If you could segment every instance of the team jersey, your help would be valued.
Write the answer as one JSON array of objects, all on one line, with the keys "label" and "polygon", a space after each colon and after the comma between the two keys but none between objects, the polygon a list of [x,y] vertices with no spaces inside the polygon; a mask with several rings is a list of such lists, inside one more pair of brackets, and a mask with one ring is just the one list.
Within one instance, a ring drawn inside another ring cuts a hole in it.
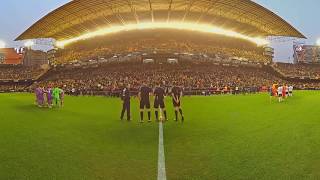
[{"label": "team jersey", "polygon": [[52,94],[54,98],[60,99],[60,94],[63,92],[62,89],[58,88],[54,88]]},{"label": "team jersey", "polygon": [[282,89],[282,93],[285,94],[286,90],[286,86],[283,86]]},{"label": "team jersey", "polygon": [[273,95],[273,88],[271,87],[270,86],[269,91],[270,95]]},{"label": "team jersey", "polygon": [[164,89],[160,87],[156,87],[154,91],[155,96],[155,100],[162,101],[164,98],[165,94],[165,90]]},{"label": "team jersey", "polygon": [[50,99],[52,98],[52,89],[50,87],[47,91],[47,98]]},{"label": "team jersey", "polygon": [[62,100],[64,97],[64,92],[61,88],[60,91],[59,95]]},{"label": "team jersey", "polygon": [[146,86],[142,86],[140,89],[140,96],[142,101],[149,101],[149,96],[152,91],[151,88],[150,88]]},{"label": "team jersey", "polygon": [[41,89],[40,88],[36,88],[35,92],[36,96],[39,96],[41,92],[40,93]]},{"label": "team jersey", "polygon": [[278,94],[282,94],[283,88],[281,85],[279,88],[278,86]]},{"label": "team jersey", "polygon": [[182,90],[180,89],[182,88],[176,86],[172,88],[172,92],[174,97],[179,100],[181,95]]},{"label": "team jersey", "polygon": [[292,92],[293,90],[293,86],[289,86],[288,90],[289,88],[289,92]]}]

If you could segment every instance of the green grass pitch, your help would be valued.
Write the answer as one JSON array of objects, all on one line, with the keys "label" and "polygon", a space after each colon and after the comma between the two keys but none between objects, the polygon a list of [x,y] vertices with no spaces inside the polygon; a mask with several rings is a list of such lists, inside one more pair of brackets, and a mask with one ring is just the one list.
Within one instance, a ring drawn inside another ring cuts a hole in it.
[{"label": "green grass pitch", "polygon": [[[303,91],[295,93],[293,97],[280,104],[275,100],[270,104],[268,94],[229,96],[195,97],[183,97],[183,108],[186,119],[184,124],[173,122],[173,110],[170,98],[167,98],[167,107],[170,119],[164,126],[164,142],[167,179],[245,180],[250,179],[295,179],[299,180],[320,179],[320,92],[314,91]],[[66,97],[65,107],[61,109],[41,109],[33,105],[34,97],[30,94],[0,94],[0,180],[13,179],[64,179],[68,180],[93,179],[116,179],[151,180],[157,178],[158,138],[158,124],[154,122],[141,124],[138,123],[139,116],[137,99],[132,100],[133,122],[119,121],[121,102],[118,98],[95,97]]]}]

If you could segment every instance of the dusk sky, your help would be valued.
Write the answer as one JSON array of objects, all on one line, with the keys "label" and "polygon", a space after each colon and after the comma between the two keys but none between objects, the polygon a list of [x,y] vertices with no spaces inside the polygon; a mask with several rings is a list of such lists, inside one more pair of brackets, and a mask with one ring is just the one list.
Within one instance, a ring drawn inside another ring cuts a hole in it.
[{"label": "dusk sky", "polygon": [[[70,0],[5,0],[1,3],[0,10],[0,40],[6,41],[7,47],[16,47],[22,44],[21,43],[13,41],[15,38],[30,26],[45,15],[53,10],[69,1]],[[314,44],[320,36],[319,10],[320,4],[320,0],[303,0],[305,1],[297,0],[254,0],[274,12],[280,16],[295,27],[306,36],[309,38],[303,41],[307,44]],[[292,60],[292,49],[293,41],[288,41],[286,42],[273,42],[272,46],[275,48],[276,55],[275,60],[288,61],[290,57]]]}]

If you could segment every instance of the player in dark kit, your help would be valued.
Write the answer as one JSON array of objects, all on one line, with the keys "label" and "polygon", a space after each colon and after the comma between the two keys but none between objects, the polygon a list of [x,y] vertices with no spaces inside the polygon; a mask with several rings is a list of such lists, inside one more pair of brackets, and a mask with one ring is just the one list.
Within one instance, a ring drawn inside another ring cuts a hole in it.
[{"label": "player in dark kit", "polygon": [[123,106],[120,119],[123,120],[123,118],[126,111],[127,113],[127,120],[129,121],[131,120],[130,113],[130,85],[128,84],[123,90],[121,96],[121,98],[123,102]]},{"label": "player in dark kit", "polygon": [[151,122],[151,118],[150,103],[150,93],[152,92],[151,88],[150,88],[144,83],[142,87],[141,87],[139,92],[140,108],[140,115],[141,121],[139,122],[143,123],[144,121],[144,110],[146,109],[148,113],[148,122]]},{"label": "player in dark kit", "polygon": [[164,98],[165,100],[165,94],[166,94],[164,89],[160,86],[160,84],[158,84],[158,86],[155,88],[154,93],[155,98],[154,100],[154,104],[156,120],[159,121],[159,107],[160,109],[163,113],[166,121],[168,120],[167,117],[167,113],[165,107]]},{"label": "player in dark kit", "polygon": [[183,113],[181,108],[181,104],[182,90],[180,87],[176,86],[174,86],[171,91],[172,91],[172,96],[173,104],[175,111],[175,119],[176,117],[175,121],[178,121],[178,110],[179,112],[180,113],[182,122],[184,121],[184,118]]}]

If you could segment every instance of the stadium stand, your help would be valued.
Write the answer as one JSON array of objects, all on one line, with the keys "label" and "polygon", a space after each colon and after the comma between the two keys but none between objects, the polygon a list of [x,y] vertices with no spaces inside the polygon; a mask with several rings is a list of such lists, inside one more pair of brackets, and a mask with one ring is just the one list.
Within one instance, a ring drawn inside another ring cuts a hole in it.
[{"label": "stadium stand", "polygon": [[0,55],[1,53],[4,57],[3,62],[1,63],[0,64],[15,64],[15,65],[22,64],[23,55],[22,54],[18,54],[15,50],[14,48],[0,48]]},{"label": "stadium stand", "polygon": [[[220,58],[241,57],[253,61],[270,63],[271,59],[263,55],[264,49],[246,41],[244,41],[232,38],[228,38],[223,36],[213,35],[209,37],[202,33],[190,32],[186,31],[182,32],[171,30],[159,30],[145,31],[141,32],[136,31],[132,32],[121,33],[111,36],[95,38],[88,40],[84,40],[60,50],[56,53],[56,60],[58,64],[65,63],[77,60],[96,60],[100,58],[108,58],[113,56],[116,54],[128,54],[136,52],[151,53],[155,52],[176,53],[203,54],[210,56],[224,56]],[[155,37],[154,34],[158,34]]]},{"label": "stadium stand", "polygon": [[[292,81],[282,74],[289,74],[282,71],[274,65],[270,65],[272,61],[272,56],[266,56],[264,47],[258,46],[247,38],[236,38],[231,35],[226,37],[226,33],[218,35],[207,34],[189,30],[159,28],[149,30],[141,29],[111,33],[88,38],[85,34],[105,28],[127,24],[138,25],[142,22],[190,22],[195,24],[212,24],[214,19],[215,26],[241,33],[245,37],[258,37],[265,38],[271,36],[278,36],[304,38],[306,37],[292,26],[274,13],[254,2],[249,0],[237,1],[220,1],[214,2],[202,0],[192,2],[188,1],[147,1],[143,2],[133,1],[129,3],[122,0],[111,2],[96,0],[79,0],[71,1],[50,13],[38,21],[15,39],[24,40],[44,38],[54,38],[57,42],[76,39],[63,48],[56,51],[54,57],[53,68],[34,80],[39,83],[34,84],[26,89],[31,90],[36,86],[52,84],[63,87],[68,92],[79,94],[109,94],[121,87],[123,83],[131,83],[136,90],[140,85],[143,76],[149,85],[161,80],[164,86],[170,86],[172,82],[176,81],[191,93],[203,93],[203,91],[209,91],[213,93],[226,92],[220,90],[225,88],[228,92],[237,86],[245,92],[255,92],[266,89],[273,83],[289,83],[294,84],[295,88],[316,88],[320,87],[318,82]],[[172,57],[180,62],[175,65],[169,65],[164,60]],[[20,79],[36,77],[36,74],[27,77],[23,75],[2,75]],[[156,60],[154,64],[141,64],[145,59]],[[89,4],[86,8],[82,8],[85,3]]]},{"label": "stadium stand", "polygon": [[[62,87],[67,93],[77,95],[100,95],[117,96],[124,83],[130,83],[134,90],[138,90],[143,81],[153,86],[156,82],[160,82],[169,89],[173,82],[177,82],[184,87],[185,94],[210,94],[233,93],[236,88],[241,92],[245,92],[249,93],[254,92],[265,91],[272,83],[289,84],[294,85],[295,89],[320,89],[320,81],[308,81],[308,79],[288,79],[288,76],[297,77],[306,76],[315,78],[320,68],[316,65],[287,64],[283,63],[270,64],[266,64],[262,61],[251,61],[245,58],[241,59],[231,59],[225,50],[212,53],[209,56],[201,54],[183,54],[169,53],[163,54],[154,52],[149,54],[141,52],[122,53],[114,57],[111,51],[95,51],[87,50],[80,51],[79,56],[80,61],[66,61],[48,70],[42,69],[38,67],[26,67],[19,65],[4,65],[0,66],[0,91],[4,92],[21,91],[32,91],[37,86],[47,86],[49,85]],[[178,59],[179,64],[171,64],[166,61],[168,57],[174,57]],[[143,63],[143,58],[152,58],[156,61],[149,64]],[[100,59],[102,56],[106,58],[106,53],[113,57]],[[63,53],[62,58],[68,58]],[[164,52],[169,51],[169,49],[164,49]]]},{"label": "stadium stand", "polygon": [[26,88],[30,86],[33,82],[46,73],[48,69],[43,69],[38,66],[34,67],[26,67],[22,65],[0,65],[0,92],[20,92],[28,90]]},{"label": "stadium stand", "polygon": [[44,71],[44,70],[38,67],[27,67],[20,65],[0,65],[0,80],[29,80],[36,79],[45,72]]},{"label": "stadium stand", "polygon": [[320,65],[318,64],[298,64],[280,63],[275,63],[273,66],[276,70],[284,76],[286,77],[299,78],[320,79]]},{"label": "stadium stand", "polygon": [[0,93],[3,92],[22,92],[26,91],[26,89],[27,85],[17,84],[12,83],[14,84],[10,85],[1,85],[0,83]]},{"label": "stadium stand", "polygon": [[238,88],[239,92],[248,93],[253,93],[267,90],[272,83],[289,84],[294,85],[296,89],[315,89],[320,87],[320,83],[291,82],[280,78],[268,70],[267,66],[256,66],[229,64],[220,64],[204,62],[203,63],[187,62],[176,64],[145,64],[133,62],[125,62],[121,63],[102,63],[93,65],[89,65],[77,67],[71,66],[59,66],[51,70],[37,83],[30,87],[30,92],[37,86],[58,86],[63,88],[67,93],[77,95],[100,95],[117,96],[124,83],[130,83],[136,92],[144,81],[153,86],[158,82],[161,82],[163,86],[169,89],[175,81],[184,88],[185,94],[203,94],[207,95],[212,94],[231,93],[235,93],[235,89]]}]

